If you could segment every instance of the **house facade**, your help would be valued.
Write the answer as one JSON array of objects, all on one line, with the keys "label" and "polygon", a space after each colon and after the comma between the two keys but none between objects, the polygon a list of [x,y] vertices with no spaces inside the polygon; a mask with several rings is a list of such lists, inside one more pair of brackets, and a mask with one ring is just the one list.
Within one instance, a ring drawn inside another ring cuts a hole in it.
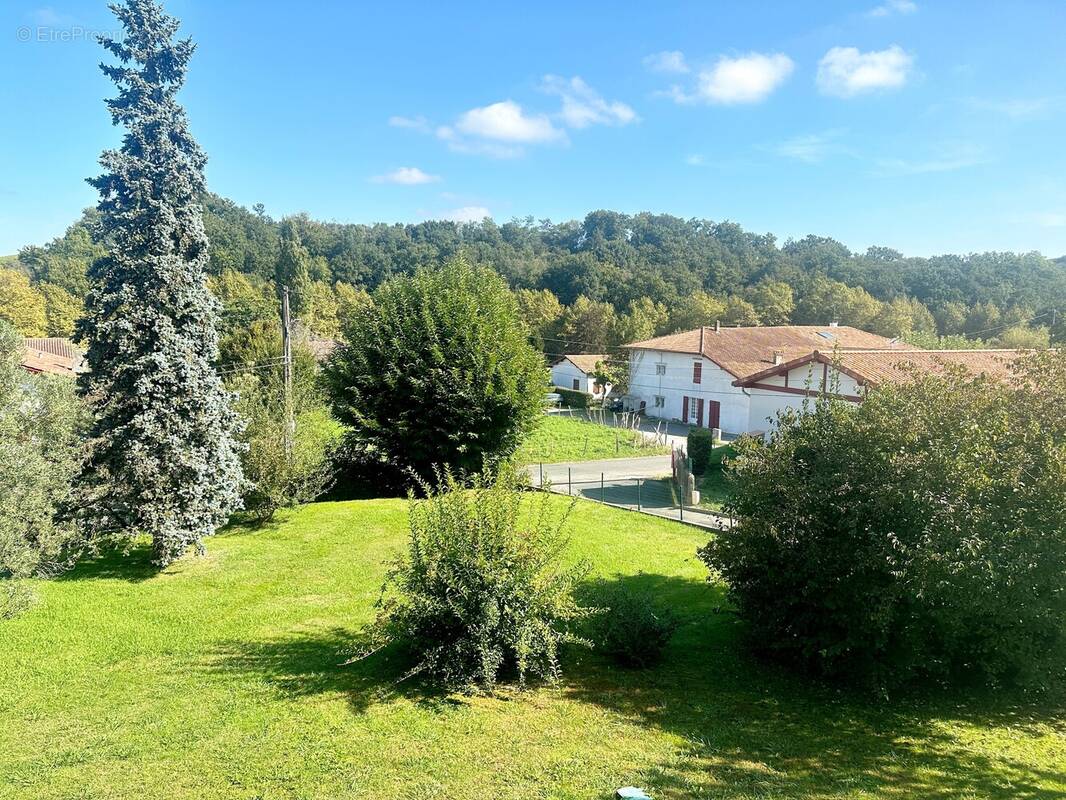
[{"label": "house facade", "polygon": [[564,356],[551,367],[551,378],[553,386],[571,390],[584,392],[591,395],[597,399],[601,399],[611,392],[611,384],[601,385],[594,376],[597,364],[606,360],[609,356],[601,354],[569,354]]},{"label": "house facade", "polygon": [[741,380],[826,348],[836,352],[858,349],[895,351],[904,347],[893,340],[846,326],[789,326],[729,328],[717,325],[628,344],[630,359],[628,407],[643,411],[648,416],[709,428],[719,428],[726,434],[736,434],[767,430],[778,409],[790,406],[800,407],[807,396],[820,392],[823,377],[827,386],[838,386],[844,395],[859,391],[858,384],[831,380],[820,372],[823,366],[795,365],[795,373],[767,376],[771,383],[760,385],[737,385]]},{"label": "house facade", "polygon": [[772,366],[735,381],[735,385],[750,394],[750,424],[752,430],[769,427],[779,410],[788,407],[801,409],[807,398],[824,392],[855,403],[861,402],[870,388],[890,383],[901,383],[912,379],[915,374],[939,374],[952,367],[960,368],[972,375],[982,375],[1006,381],[1012,373],[1012,362],[1029,351],[996,349],[982,350],[937,350],[897,349],[845,350],[834,352],[816,351]]}]

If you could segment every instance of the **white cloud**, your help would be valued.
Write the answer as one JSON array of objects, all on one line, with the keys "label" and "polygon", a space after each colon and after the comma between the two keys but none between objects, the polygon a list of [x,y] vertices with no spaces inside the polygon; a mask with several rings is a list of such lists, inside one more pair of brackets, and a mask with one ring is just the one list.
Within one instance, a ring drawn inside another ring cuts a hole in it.
[{"label": "white cloud", "polygon": [[618,101],[607,101],[579,77],[567,79],[553,75],[546,75],[542,83],[542,88],[546,93],[559,96],[563,104],[559,116],[566,125],[572,128],[581,129],[593,124],[614,125],[626,125],[639,120],[635,111],[625,103]]},{"label": "white cloud", "polygon": [[707,161],[705,156],[701,154],[691,154],[685,158],[685,163],[691,166],[703,167],[707,165]]},{"label": "white cloud", "polygon": [[911,0],[887,0],[884,3],[870,10],[867,14],[872,17],[885,17],[897,14],[902,15],[908,15],[914,13],[918,10],[917,4]]},{"label": "white cloud", "polygon": [[511,100],[506,100],[483,107],[473,109],[462,114],[453,129],[464,134],[481,138],[521,144],[541,143],[555,141],[565,138],[565,134],[554,126],[548,116],[540,114],[527,115],[520,105]]},{"label": "white cloud", "polygon": [[900,176],[947,172],[987,163],[990,159],[986,150],[982,147],[969,143],[961,143],[941,148],[938,153],[926,159],[878,159],[875,174],[881,176]]},{"label": "white cloud", "polygon": [[654,72],[680,74],[687,74],[691,70],[685,60],[684,54],[680,51],[664,51],[644,57],[643,62],[646,68]]},{"label": "white cloud", "polygon": [[1036,224],[1042,227],[1057,228],[1066,227],[1066,212],[1041,212],[1034,215],[1034,220]]},{"label": "white cloud", "polygon": [[395,127],[415,130],[421,132],[427,132],[431,129],[427,119],[421,115],[413,117],[408,117],[397,115],[389,117],[388,125]]},{"label": "white cloud", "polygon": [[1057,99],[1053,97],[1038,97],[1036,98],[1021,98],[998,100],[979,98],[972,98],[968,101],[970,106],[975,109],[992,112],[1016,119],[1038,116],[1049,110],[1056,103]]},{"label": "white cloud", "polygon": [[428,174],[416,167],[399,167],[391,172],[381,175],[372,177],[371,181],[378,183],[388,183],[402,185],[418,185],[436,182],[441,180],[440,176]]},{"label": "white cloud", "polygon": [[844,98],[849,98],[865,92],[902,87],[907,81],[913,62],[913,57],[896,44],[884,50],[863,53],[854,47],[832,47],[823,57],[819,63],[816,81],[819,88],[823,93]]},{"label": "white cloud", "polygon": [[459,223],[479,222],[486,217],[492,217],[488,208],[481,206],[464,206],[447,212],[440,218]]},{"label": "white cloud", "polygon": [[700,101],[719,104],[755,103],[763,100],[793,72],[794,64],[789,57],[781,53],[773,54],[750,53],[736,58],[723,56],[711,67],[700,71],[695,92],[687,93],[678,86],[671,87],[668,94],[675,102],[686,103]]},{"label": "white cloud", "polygon": [[822,162],[829,153],[835,149],[834,140],[838,138],[842,131],[828,131],[822,133],[803,135],[791,138],[779,144],[774,149],[778,155],[811,164]]}]

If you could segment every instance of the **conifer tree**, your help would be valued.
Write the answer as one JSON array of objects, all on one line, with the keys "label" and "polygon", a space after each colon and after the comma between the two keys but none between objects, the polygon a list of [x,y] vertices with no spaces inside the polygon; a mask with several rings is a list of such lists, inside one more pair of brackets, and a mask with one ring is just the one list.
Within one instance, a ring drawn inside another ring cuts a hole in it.
[{"label": "conifer tree", "polygon": [[89,398],[94,412],[89,466],[80,480],[87,528],[92,535],[152,536],[154,562],[165,566],[192,547],[202,552],[202,538],[213,533],[239,504],[241,477],[236,415],[212,363],[217,359],[219,306],[207,288],[208,241],[203,225],[200,199],[205,190],[204,155],[188,130],[185,112],[176,99],[195,45],[189,40],[174,40],[179,23],[154,0],[125,0],[110,7],[124,26],[124,39],[101,37],[101,43],[119,63],[100,67],[118,86],[118,96],[107,102],[114,124],[127,128],[120,148],[102,153],[103,174],[88,181],[99,190],[100,236],[108,252],[89,269],[91,287],[77,335],[87,346],[88,373],[80,377],[80,391]]},{"label": "conifer tree", "polygon": [[286,220],[282,225],[281,241],[279,255],[275,270],[275,279],[279,293],[284,285],[290,289],[290,308],[293,315],[301,318],[308,309],[312,288],[309,266],[310,256],[307,249],[303,246],[299,231],[291,220]]}]

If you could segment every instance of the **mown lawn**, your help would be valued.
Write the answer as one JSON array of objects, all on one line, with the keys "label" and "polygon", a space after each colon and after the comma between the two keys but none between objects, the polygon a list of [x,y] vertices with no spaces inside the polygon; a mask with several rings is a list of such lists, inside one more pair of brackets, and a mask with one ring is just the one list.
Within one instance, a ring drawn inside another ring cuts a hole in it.
[{"label": "mown lawn", "polygon": [[536,430],[523,445],[517,456],[519,463],[550,463],[623,457],[662,455],[670,452],[669,448],[651,444],[638,433],[560,415],[545,415]]},{"label": "mown lawn", "polygon": [[723,505],[729,498],[732,490],[721,467],[708,467],[703,476],[699,476],[700,506],[718,511],[722,510]]},{"label": "mown lawn", "polygon": [[644,785],[654,798],[1061,798],[1066,792],[1066,718],[1045,706],[996,701],[881,702],[818,686],[749,659],[740,644],[740,625],[722,604],[722,587],[709,584],[694,552],[706,533],[682,525],[581,502],[571,520],[571,557],[590,559],[597,577],[654,588],[685,620],[660,667],[645,672],[616,669],[593,652],[570,650],[562,685],[487,697],[441,697],[415,684],[394,685],[400,666],[379,658],[342,667],[360,625],[370,618],[385,564],[403,544],[406,506],[397,500],[313,504],[265,530],[234,529],[210,541],[207,557],[186,559],[157,575],[145,566],[145,552],[100,559],[40,588],[40,603],[22,617],[0,624],[0,798],[242,798],[389,798],[606,798],[622,784]]}]

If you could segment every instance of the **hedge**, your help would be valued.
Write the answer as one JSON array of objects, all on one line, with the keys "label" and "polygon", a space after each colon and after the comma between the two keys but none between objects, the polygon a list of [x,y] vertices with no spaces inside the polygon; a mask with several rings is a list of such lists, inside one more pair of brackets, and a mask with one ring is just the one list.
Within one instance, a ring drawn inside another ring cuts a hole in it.
[{"label": "hedge", "polygon": [[588,408],[593,397],[588,393],[562,387],[555,386],[553,391],[560,395],[565,405],[574,408]]}]

